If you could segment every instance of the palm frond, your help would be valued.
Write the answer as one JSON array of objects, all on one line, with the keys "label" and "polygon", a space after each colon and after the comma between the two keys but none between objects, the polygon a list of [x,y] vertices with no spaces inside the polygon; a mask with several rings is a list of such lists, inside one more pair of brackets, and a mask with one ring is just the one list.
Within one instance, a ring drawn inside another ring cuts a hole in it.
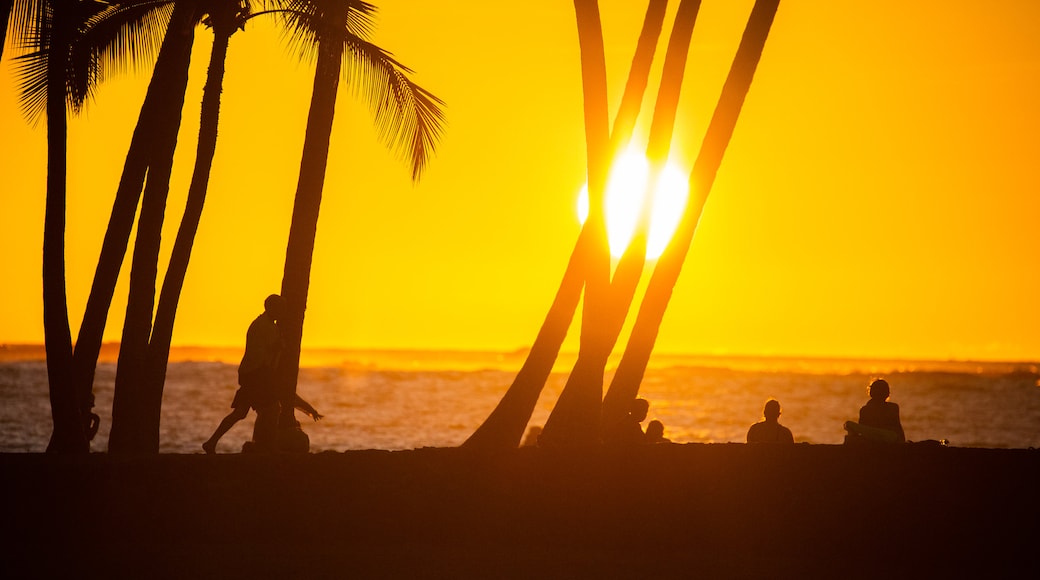
[{"label": "palm frond", "polygon": [[12,63],[17,81],[21,113],[34,128],[45,115],[47,102],[49,54],[54,16],[51,4],[42,0],[35,0],[23,3],[15,2],[11,13],[12,33],[16,42],[16,47],[21,53],[14,58]]},{"label": "palm frond", "polygon": [[366,41],[375,27],[376,7],[360,0],[283,0],[283,7],[277,12],[283,24],[283,33],[290,51],[302,61],[311,62],[316,58],[320,39],[338,39],[351,34]]},{"label": "palm frond", "polygon": [[130,72],[134,69],[144,70],[154,62],[162,43],[174,6],[173,0],[133,0],[123,2],[94,16],[87,24],[82,34],[82,43],[92,51],[102,71],[120,74]]},{"label": "palm frond", "polygon": [[19,106],[23,114],[31,126],[35,127],[43,117],[46,110],[48,78],[47,71],[47,52],[46,47],[16,56],[12,63],[15,70],[15,75],[18,80]]},{"label": "palm frond", "polygon": [[[31,50],[34,48],[29,39],[32,31],[39,28],[47,17],[48,9],[46,0],[9,0],[9,14],[2,14],[2,17],[7,18],[8,29],[6,35],[12,42],[12,46],[19,51]],[[0,39],[1,43],[7,39]]]},{"label": "palm frond", "polygon": [[67,91],[67,105],[72,112],[78,113],[86,102],[94,97],[95,90],[105,80],[107,69],[114,69],[118,73],[127,71],[128,63],[143,65],[145,61],[154,61],[173,6],[172,0],[127,0],[116,6],[100,2],[87,2],[77,3],[78,12],[73,15],[75,29],[68,41],[66,67]]},{"label": "palm frond", "polygon": [[290,50],[303,61],[313,61],[321,49],[344,51],[343,73],[354,94],[367,102],[373,110],[377,132],[386,144],[411,165],[413,181],[419,179],[443,131],[444,120],[443,101],[407,78],[413,71],[394,59],[391,54],[367,40],[375,28],[376,7],[360,0],[288,0],[280,14]]},{"label": "palm frond", "polygon": [[354,93],[368,103],[373,111],[377,130],[386,144],[411,163],[413,180],[418,180],[443,131],[444,114],[442,109],[444,102],[409,79],[407,75],[411,70],[397,61],[386,51],[371,43],[349,35],[344,42],[345,55],[344,64],[346,78]]},{"label": "palm frond", "polygon": [[[172,0],[126,0],[117,6],[102,2],[77,2],[58,5],[42,3],[43,11],[35,15],[36,20],[19,34],[24,52],[14,59],[16,75],[19,80],[20,105],[23,113],[32,125],[36,125],[46,110],[48,90],[54,91],[47,74],[52,66],[63,68],[62,96],[68,109],[77,114],[92,96],[96,88],[105,78],[108,68],[121,72],[127,68],[125,63],[141,63],[153,60],[158,51],[173,5]],[[64,45],[51,52],[51,42],[59,42]],[[24,23],[28,24],[27,16],[22,15]]]}]

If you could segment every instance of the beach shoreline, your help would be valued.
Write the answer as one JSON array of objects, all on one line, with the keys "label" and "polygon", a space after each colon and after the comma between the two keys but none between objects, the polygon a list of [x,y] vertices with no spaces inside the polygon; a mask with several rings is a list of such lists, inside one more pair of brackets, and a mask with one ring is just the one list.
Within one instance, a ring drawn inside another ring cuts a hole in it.
[{"label": "beach shoreline", "polygon": [[942,447],[921,443],[882,448],[850,448],[839,445],[754,446],[741,444],[692,444],[574,450],[525,449],[491,454],[451,448],[265,456],[237,454],[124,457],[97,454],[72,458],[39,454],[0,454],[8,532],[0,571],[4,577],[168,577],[172,578],[287,577],[415,577],[458,578],[591,577],[826,578],[1006,576],[1033,564],[1040,504],[1040,451]]}]

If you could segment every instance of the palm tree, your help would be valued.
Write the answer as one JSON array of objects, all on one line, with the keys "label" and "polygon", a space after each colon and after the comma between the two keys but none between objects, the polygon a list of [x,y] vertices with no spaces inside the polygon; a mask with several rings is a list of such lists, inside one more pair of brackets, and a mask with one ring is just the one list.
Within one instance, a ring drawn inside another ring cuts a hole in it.
[{"label": "palm tree", "polygon": [[208,15],[202,22],[212,28],[214,36],[201,107],[199,138],[197,146],[195,164],[183,216],[178,229],[156,308],[154,325],[149,336],[143,374],[140,378],[142,387],[147,393],[148,408],[140,410],[149,418],[148,440],[153,441],[157,452],[160,408],[177,308],[197,230],[205,203],[210,173],[216,148],[221,96],[227,50],[231,36],[238,30],[244,29],[245,23],[252,15],[249,4],[242,0],[230,0],[207,4]]},{"label": "palm tree", "polygon": [[544,427],[539,442],[551,444],[588,444],[599,437],[599,407],[602,394],[604,367],[597,362],[606,359],[603,322],[599,315],[609,302],[610,258],[607,239],[604,201],[610,161],[609,154],[606,71],[601,22],[597,0],[574,0],[578,31],[581,61],[588,173],[589,211],[585,226],[591,229],[590,240],[592,250],[585,253],[585,289],[578,358],[565,388]]},{"label": "palm tree", "polygon": [[[153,311],[162,225],[187,82],[195,26],[199,17],[199,3],[192,0],[177,0],[149,88],[161,86],[166,95],[155,98],[150,109],[147,94],[134,139],[143,126],[148,130],[147,152],[137,157],[133,140],[128,157],[144,163],[144,171],[138,166],[132,167],[131,179],[146,172],[147,180],[141,193],[140,182],[133,179],[127,186],[125,203],[141,198],[141,208],[132,260],[128,303],[118,358],[108,451],[115,453],[154,452],[158,449],[157,432],[154,438],[149,437],[149,425],[158,420],[146,411],[154,406],[151,395],[143,385],[144,367]],[[110,259],[115,265],[115,272],[107,272],[112,288],[124,255],[129,232],[128,228],[121,247]],[[122,217],[126,208],[114,206],[110,232],[118,209]],[[111,290],[106,297],[105,313],[112,296]],[[124,178],[129,177],[125,164]],[[125,186],[121,178],[120,191]],[[118,191],[116,204],[120,203]]]},{"label": "palm tree", "polygon": [[[629,311],[646,262],[646,250],[654,192],[659,178],[667,162],[671,146],[675,120],[691,41],[701,2],[697,0],[682,0],[677,11],[664,62],[661,82],[653,115],[646,154],[651,166],[647,183],[643,192],[643,205],[636,229],[615,271],[611,284],[611,301],[607,310],[603,314],[611,352],[615,346],[625,320]],[[605,399],[601,415],[601,432],[618,424],[619,415],[610,408],[611,401]]]},{"label": "palm tree", "polygon": [[274,3],[275,8],[252,14],[250,4],[241,0],[227,0],[206,5],[208,15],[202,22],[213,29],[214,38],[202,103],[199,138],[193,175],[189,187],[185,209],[174,244],[157,305],[154,324],[148,342],[141,387],[148,392],[148,408],[141,411],[149,418],[148,440],[158,443],[159,414],[178,303],[186,275],[194,240],[205,203],[210,172],[215,153],[225,59],[230,38],[237,30],[244,29],[246,21],[259,16],[273,14],[284,14],[287,10]]},{"label": "palm tree", "polygon": [[732,65],[690,176],[691,202],[687,206],[677,230],[659,260],[652,275],[624,353],[605,398],[612,401],[610,408],[617,409],[636,396],[654,345],[667,306],[693,238],[697,224],[732,134],[761,56],[779,4],[779,0],[756,0]]},{"label": "palm tree", "polygon": [[162,142],[170,139],[170,130],[160,131],[157,127],[178,122],[187,80],[186,74],[193,38],[191,28],[194,24],[197,3],[193,0],[179,0],[165,3],[173,9],[168,13],[168,23],[161,38],[161,46],[124,165],[81,325],[79,330],[73,362],[73,386],[82,405],[87,408],[93,404],[93,381],[109,309],[133,225],[153,150],[168,149]]},{"label": "palm tree", "polygon": [[[488,449],[505,449],[517,447],[557,356],[577,308],[585,281],[582,266],[585,262],[584,254],[593,248],[591,228],[583,227],[574,248],[555,298],[525,361],[503,398],[485,421],[464,443],[465,447]],[[626,86],[610,137],[610,150],[612,158],[630,140],[647,84],[655,50],[663,25],[668,0],[650,0],[633,58]]]},{"label": "palm tree", "polygon": [[311,265],[340,76],[345,68],[348,76],[363,87],[357,92],[365,96],[374,109],[377,126],[388,144],[397,144],[410,161],[413,181],[419,178],[437,141],[443,125],[442,101],[410,80],[406,74],[412,72],[394,59],[391,54],[367,41],[368,34],[374,27],[375,6],[358,0],[303,0],[291,3],[294,10],[286,16],[296,46],[301,54],[315,57],[316,65],[312,97],[308,117],[299,177],[287,246],[281,293],[287,304],[287,314],[281,322],[286,349],[281,360],[278,376],[283,386],[281,423],[284,428],[296,425],[293,409]]},{"label": "palm tree", "polygon": [[73,355],[65,289],[64,256],[67,108],[77,114],[104,77],[106,68],[124,61],[131,55],[122,50],[128,41],[141,42],[140,54],[148,54],[147,25],[154,17],[155,5],[136,1],[122,8],[91,0],[49,1],[6,4],[1,14],[6,28],[9,14],[15,23],[12,35],[29,51],[17,58],[23,107],[31,119],[45,114],[47,122],[48,164],[43,259],[43,291],[45,343],[47,354],[48,378],[54,428],[48,450],[54,452],[88,452],[91,417],[88,409],[84,411],[70,380]]},{"label": "palm tree", "polygon": [[[613,279],[607,289],[609,293],[605,302],[591,312],[598,322],[596,339],[599,347],[579,356],[558,403],[547,421],[543,435],[552,444],[590,444],[600,440],[601,422],[600,398],[602,394],[603,371],[622,327],[645,262],[646,234],[648,228],[651,191],[657,176],[666,162],[691,38],[700,4],[700,0],[683,0],[678,8],[665,59],[661,86],[658,91],[648,147],[648,156],[652,162],[651,178],[642,213],[641,225],[622,258]],[[581,406],[573,402],[579,399],[570,393],[588,393],[581,401]],[[594,391],[599,395],[594,400],[591,395]],[[595,374],[585,370],[591,368]]]},{"label": "palm tree", "polygon": [[[200,127],[195,166],[189,188],[184,215],[180,224],[152,324],[160,236],[168,189],[168,173],[163,179],[165,186],[157,196],[149,198],[149,187],[156,178],[150,168],[131,273],[131,288],[116,374],[116,399],[124,403],[120,414],[113,413],[113,435],[110,439],[110,450],[158,453],[162,396],[177,307],[204,204],[216,145],[224,67],[230,37],[244,25],[250,14],[250,4],[241,0],[227,0],[207,3],[198,9],[209,15],[202,21],[213,29],[214,36],[201,110]],[[173,147],[164,152],[171,167]],[[145,214],[145,207],[155,207],[154,211]],[[149,206],[148,199],[154,199],[154,206]],[[137,253],[141,246],[148,250]],[[135,286],[134,279],[142,281]]]}]

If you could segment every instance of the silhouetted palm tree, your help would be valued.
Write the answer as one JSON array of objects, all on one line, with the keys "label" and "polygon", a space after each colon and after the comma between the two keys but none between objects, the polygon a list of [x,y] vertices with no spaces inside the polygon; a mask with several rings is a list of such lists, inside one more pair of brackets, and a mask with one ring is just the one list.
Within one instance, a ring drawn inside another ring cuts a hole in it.
[{"label": "silhouetted palm tree", "polygon": [[[523,365],[500,402],[485,421],[465,442],[463,446],[488,449],[506,449],[518,446],[546,381],[551,371],[577,308],[586,279],[582,266],[585,262],[584,254],[593,248],[591,227],[583,227],[574,248],[555,298]],[[667,8],[667,0],[651,0],[648,5],[624,92],[610,137],[611,158],[629,142],[640,108]]]},{"label": "silhouetted palm tree", "polygon": [[610,165],[607,102],[606,71],[602,30],[597,0],[574,0],[579,40],[583,90],[589,200],[589,213],[584,227],[590,228],[591,249],[584,254],[585,289],[578,358],[568,379],[568,388],[564,389],[545,425],[539,440],[543,444],[587,444],[599,439],[599,407],[602,395],[604,366],[597,364],[606,348],[601,314],[609,301],[610,263],[604,204],[607,176]]},{"label": "silhouetted palm tree", "polygon": [[295,426],[293,406],[299,365],[300,351],[314,245],[340,77],[345,72],[373,108],[377,127],[388,144],[397,145],[411,164],[413,180],[419,179],[442,129],[442,101],[410,80],[407,75],[410,71],[387,52],[367,40],[369,32],[374,29],[375,6],[358,0],[301,0],[290,5],[295,10],[286,14],[299,53],[315,58],[316,66],[312,97],[308,116],[299,177],[287,246],[281,293],[287,303],[287,313],[281,322],[286,349],[281,359],[279,377],[283,385],[281,426]]},{"label": "silhouetted palm tree", "polygon": [[[149,394],[137,380],[142,376],[153,309],[160,237],[186,87],[195,25],[199,17],[199,4],[193,0],[177,0],[160,51],[127,158],[113,207],[113,211],[85,315],[84,326],[91,311],[91,301],[100,275],[103,286],[102,304],[95,304],[106,316],[127,244],[138,198],[141,203],[130,278],[130,292],[117,365],[117,374],[112,413],[113,421],[109,439],[109,452],[148,452],[153,446],[147,434],[151,418],[144,410],[151,407]],[[100,349],[100,338],[104,328],[104,316],[98,326],[92,329],[90,348]],[[95,354],[90,362],[91,375],[97,359]],[[141,187],[145,172],[147,177],[142,194]]]},{"label": "silhouetted palm tree", "polygon": [[148,343],[144,375],[141,380],[143,387],[149,394],[149,408],[142,411],[150,420],[148,429],[149,439],[158,442],[159,414],[177,308],[197,230],[205,203],[209,176],[215,152],[225,59],[230,38],[237,30],[244,29],[246,21],[258,16],[287,13],[286,2],[267,2],[269,10],[253,13],[249,4],[242,0],[223,0],[206,4],[207,17],[202,22],[213,29],[214,39],[202,103],[199,135],[194,172],[189,187],[184,215],[179,226],[157,305],[154,324]]},{"label": "silhouetted palm tree", "polygon": [[[656,186],[667,162],[671,146],[675,120],[692,36],[696,23],[701,0],[682,0],[677,11],[665,59],[647,146],[646,156],[650,163],[650,170],[643,194],[643,207],[631,240],[620,260],[611,282],[611,302],[603,313],[610,350],[614,348],[629,311],[646,262],[646,252],[651,213]],[[608,430],[617,424],[627,407],[616,409],[610,408],[611,401],[605,399],[602,410],[601,431]]]},{"label": "silhouetted palm tree", "polygon": [[605,398],[611,401],[611,408],[618,408],[636,396],[654,345],[667,306],[693,238],[697,224],[732,134],[761,56],[779,4],[779,0],[756,0],[732,65],[690,176],[690,199],[676,232],[658,261],[651,278],[626,348]]},{"label": "silhouetted palm tree", "polygon": [[[70,380],[73,355],[65,290],[64,247],[66,185],[66,108],[77,114],[112,65],[120,65],[135,55],[148,55],[151,51],[147,30],[156,17],[155,3],[129,2],[122,7],[92,0],[52,0],[8,4],[1,13],[6,26],[9,14],[15,25],[11,32],[18,48],[28,50],[15,60],[21,82],[22,105],[31,119],[45,115],[47,123],[48,163],[43,261],[44,327],[49,386],[54,426],[48,452],[88,452],[91,423],[90,409],[77,395]],[[138,44],[138,53],[125,52],[126,43]]]},{"label": "silhouetted palm tree", "polygon": [[147,393],[148,408],[140,410],[149,419],[148,436],[157,451],[160,408],[177,309],[195,238],[205,203],[209,179],[216,148],[219,121],[220,103],[227,51],[231,36],[238,30],[244,29],[245,23],[252,15],[250,5],[243,0],[223,0],[206,4],[207,17],[202,21],[213,30],[214,37],[201,106],[199,136],[193,173],[188,191],[185,210],[178,229],[156,308],[155,319],[148,341],[143,375],[139,377],[142,387]]},{"label": "silhouetted palm tree", "polygon": [[[202,22],[213,29],[214,37],[201,109],[199,137],[194,168],[184,213],[175,240],[155,314],[154,327],[150,316],[155,297],[155,270],[152,260],[157,264],[161,223],[138,227],[139,236],[131,276],[132,282],[142,270],[142,284],[132,285],[116,377],[117,400],[129,402],[120,406],[126,410],[113,419],[116,449],[153,453],[158,451],[162,395],[177,307],[198,226],[204,206],[216,144],[222,86],[227,50],[231,34],[243,28],[251,13],[250,5],[243,0],[221,0],[200,5],[198,15],[207,14]],[[165,210],[165,197],[159,197],[149,219],[161,219],[160,205]],[[149,233],[144,242],[152,251],[147,254],[136,254],[145,231]]]},{"label": "silhouetted palm tree", "polygon": [[[179,0],[171,3],[172,9],[152,75],[133,135],[117,190],[76,343],[73,364],[73,385],[81,400],[92,401],[93,381],[109,310],[115,287],[126,251],[152,154],[170,150],[176,138],[187,79],[197,4],[196,0]],[[156,180],[164,171],[156,170]]]},{"label": "silhouetted palm tree", "polygon": [[[603,373],[609,356],[614,347],[629,308],[645,262],[646,240],[653,186],[667,159],[690,42],[700,4],[700,0],[683,0],[678,8],[665,59],[661,85],[658,92],[648,146],[648,155],[652,163],[651,179],[644,194],[646,198],[640,223],[608,287],[606,299],[594,310],[585,312],[582,317],[592,315],[597,319],[596,338],[599,347],[581,352],[558,403],[551,413],[542,435],[551,444],[592,444],[600,439]],[[588,393],[580,398],[571,393]],[[599,395],[594,400],[591,395],[594,391]]]}]

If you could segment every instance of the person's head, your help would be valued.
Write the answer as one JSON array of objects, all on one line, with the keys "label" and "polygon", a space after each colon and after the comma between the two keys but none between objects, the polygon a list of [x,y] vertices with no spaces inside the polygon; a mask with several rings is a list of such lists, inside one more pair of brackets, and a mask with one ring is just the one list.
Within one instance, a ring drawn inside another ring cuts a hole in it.
[{"label": "person's head", "polygon": [[277,322],[281,319],[285,312],[285,300],[280,295],[272,294],[264,300],[265,313]]},{"label": "person's head", "polygon": [[630,414],[636,421],[641,422],[646,419],[649,408],[649,403],[646,399],[638,398],[633,400],[630,409]]},{"label": "person's head", "polygon": [[765,404],[763,412],[763,416],[770,421],[777,421],[781,413],[781,407],[779,402],[774,399],[770,399]]},{"label": "person's head", "polygon": [[663,438],[664,432],[664,427],[662,422],[656,419],[649,422],[646,429],[646,437],[653,439],[659,439]]},{"label": "person's head", "polygon": [[890,396],[890,387],[887,381],[883,379],[875,379],[870,385],[868,389],[869,398],[884,401]]}]

